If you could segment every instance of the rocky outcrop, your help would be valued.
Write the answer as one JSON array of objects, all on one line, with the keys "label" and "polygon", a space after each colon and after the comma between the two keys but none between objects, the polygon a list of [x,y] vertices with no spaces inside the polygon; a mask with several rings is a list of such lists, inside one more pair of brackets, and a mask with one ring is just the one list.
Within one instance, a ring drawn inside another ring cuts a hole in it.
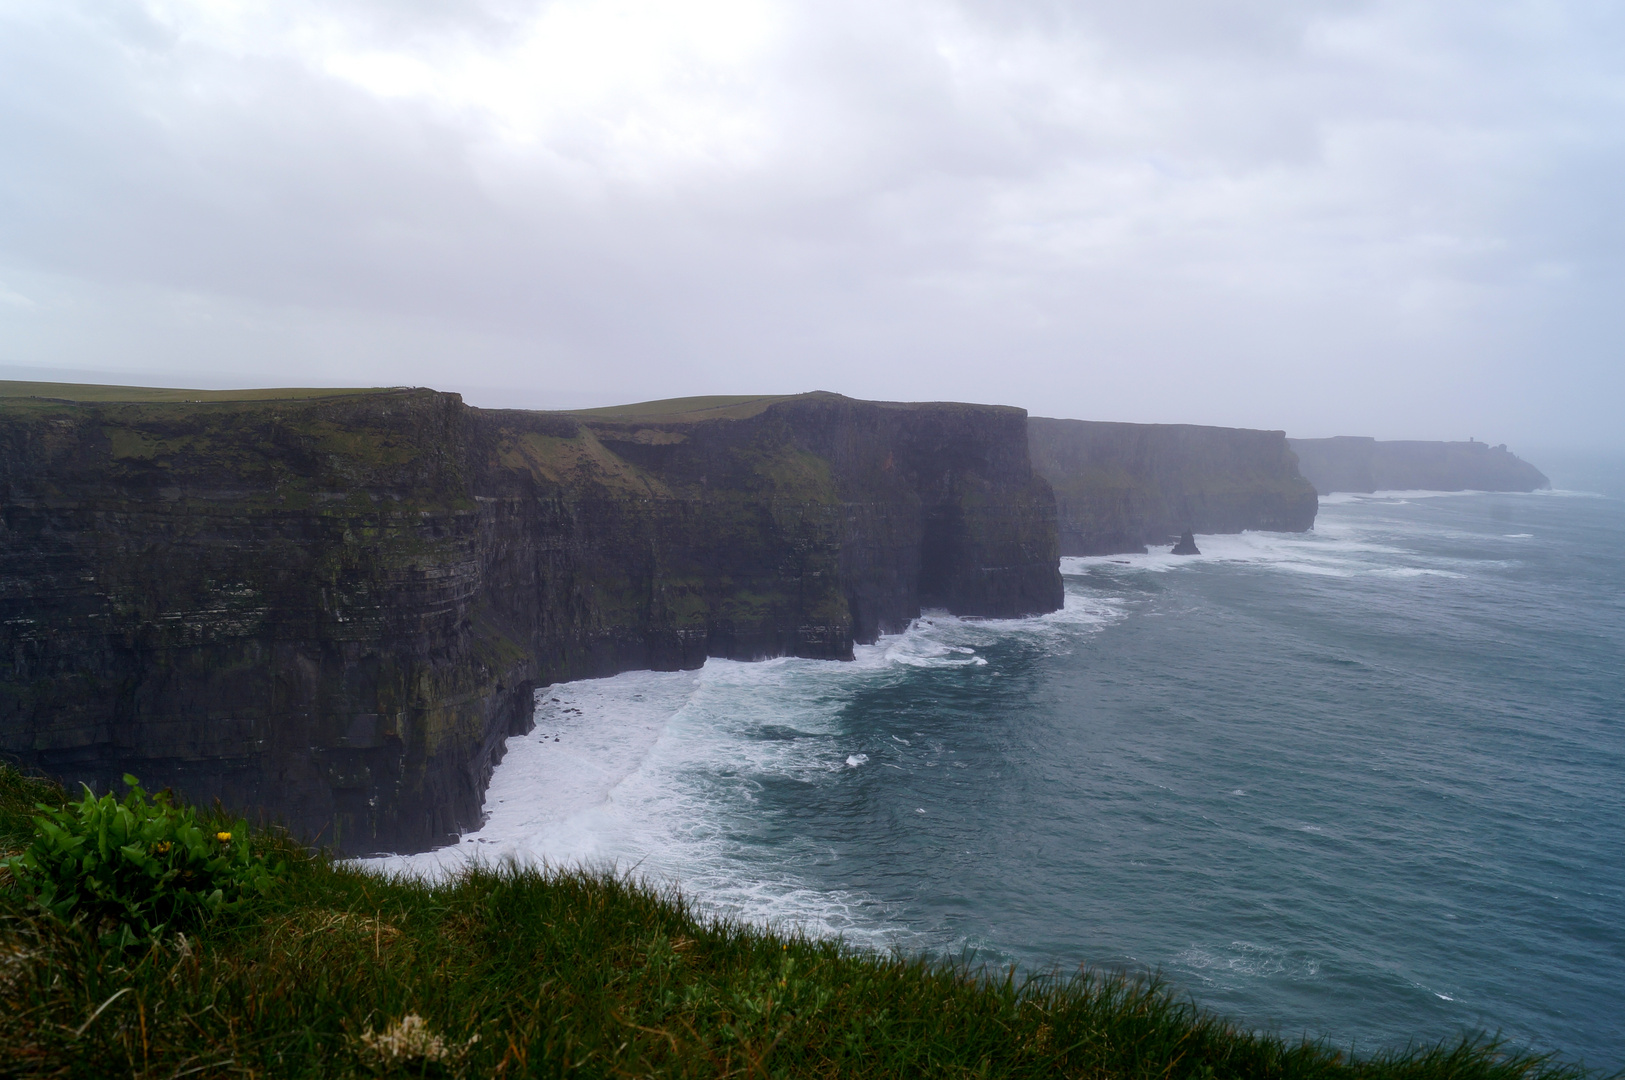
[{"label": "rocky outcrop", "polygon": [[1202,554],[1195,542],[1193,531],[1186,530],[1171,549],[1171,555],[1192,556]]},{"label": "rocky outcrop", "polygon": [[1342,437],[1319,439],[1289,439],[1303,473],[1321,495],[1336,492],[1370,492],[1382,490],[1489,491],[1527,492],[1551,486],[1549,481],[1538,469],[1509,452],[1505,444],[1494,447],[1479,442],[1379,441],[1368,437]]},{"label": "rocky outcrop", "polygon": [[1028,425],[1032,465],[1056,491],[1060,549],[1063,555],[1096,555],[1145,551],[1148,544],[1170,544],[1182,533],[1233,533],[1245,530],[1304,531],[1312,527],[1318,506],[1314,488],[1303,478],[1283,432],[1182,425],[1110,423],[1033,417]]},{"label": "rocky outcrop", "polygon": [[1022,412],[983,406],[870,404],[829,394],[568,414],[471,410],[455,395],[416,390],[320,398],[165,404],[4,399],[0,416],[0,752],[65,780],[107,789],[122,773],[284,822],[293,832],[348,852],[421,850],[477,823],[485,784],[507,736],[529,726],[534,687],[557,679],[698,666],[709,656],[850,658],[854,644],[902,627],[925,606],[971,615],[1011,616],[1055,609],[1061,602],[1052,493],[1029,465]]}]

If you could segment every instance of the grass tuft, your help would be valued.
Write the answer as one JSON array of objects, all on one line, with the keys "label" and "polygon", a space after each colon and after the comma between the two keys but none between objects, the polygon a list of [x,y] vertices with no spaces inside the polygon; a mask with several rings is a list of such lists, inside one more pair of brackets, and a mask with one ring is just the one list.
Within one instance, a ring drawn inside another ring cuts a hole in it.
[{"label": "grass tuft", "polygon": [[[283,880],[251,909],[218,917],[193,936],[173,934],[139,952],[108,951],[87,928],[34,912],[7,886],[0,892],[0,1075],[82,1077],[562,1077],[933,1077],[1396,1078],[1403,1080],[1582,1080],[1585,1071],[1482,1040],[1356,1059],[1326,1046],[1247,1033],[1175,996],[1157,982],[1096,973],[1030,978],[919,958],[874,955],[837,942],[696,917],[679,894],[611,876],[509,867],[479,869],[439,884],[381,877],[281,844]],[[0,766],[0,834],[13,846],[27,841],[29,809],[35,801],[61,802],[61,793]]]}]

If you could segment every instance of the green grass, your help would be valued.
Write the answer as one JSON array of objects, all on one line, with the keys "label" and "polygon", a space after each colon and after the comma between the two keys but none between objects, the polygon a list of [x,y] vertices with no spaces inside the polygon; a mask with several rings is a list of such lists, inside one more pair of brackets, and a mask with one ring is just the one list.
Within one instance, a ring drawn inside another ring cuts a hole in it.
[{"label": "green grass", "polygon": [[740,396],[717,395],[677,398],[574,411],[575,415],[596,419],[619,422],[690,422],[714,419],[745,419],[758,414],[772,405],[799,395]]},{"label": "green grass", "polygon": [[[843,400],[842,396],[825,391],[815,391],[797,395],[685,397],[582,410],[573,410],[571,414],[588,419],[616,423],[684,423],[720,419],[740,420],[755,416],[774,404],[799,398]],[[891,402],[858,400],[858,404],[905,410],[927,409],[938,410],[951,405],[982,412],[1015,412],[1014,407],[944,402]]]},{"label": "green grass", "polygon": [[146,403],[223,402],[289,400],[376,393],[403,388],[268,388],[225,390],[210,390],[13,381],[0,380],[0,398],[35,398],[76,402],[123,402]]},{"label": "green grass", "polygon": [[[256,842],[283,847],[292,865],[284,884],[251,915],[217,922],[197,937],[121,954],[103,951],[84,928],[61,925],[26,910],[9,888],[0,888],[0,1075],[77,1077],[536,1076],[806,1077],[1377,1078],[1432,1080],[1579,1078],[1584,1072],[1480,1041],[1356,1059],[1326,1047],[1249,1034],[1199,1010],[1153,983],[1108,976],[1025,979],[953,964],[865,953],[842,944],[697,918],[679,896],[611,877],[512,869],[477,872],[437,886],[378,878],[264,836]],[[25,808],[34,798],[61,799],[61,793],[0,768],[0,839],[14,847],[27,835]],[[400,1033],[408,1015],[421,1024],[416,1042]],[[429,1052],[387,1060],[391,1034],[396,1048]]]}]

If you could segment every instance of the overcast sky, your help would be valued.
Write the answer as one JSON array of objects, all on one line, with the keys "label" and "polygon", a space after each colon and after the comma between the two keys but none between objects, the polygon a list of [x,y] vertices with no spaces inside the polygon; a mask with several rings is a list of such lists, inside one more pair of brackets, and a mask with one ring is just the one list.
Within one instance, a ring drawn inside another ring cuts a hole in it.
[{"label": "overcast sky", "polygon": [[0,0],[0,373],[183,385],[426,385],[462,391],[474,404],[572,407],[693,394],[832,390],[866,398],[1001,401],[1044,415],[1285,428],[1292,434],[1484,439],[1522,444],[1625,447],[1625,4],[1604,2],[1147,0],[1100,2],[877,0]]}]

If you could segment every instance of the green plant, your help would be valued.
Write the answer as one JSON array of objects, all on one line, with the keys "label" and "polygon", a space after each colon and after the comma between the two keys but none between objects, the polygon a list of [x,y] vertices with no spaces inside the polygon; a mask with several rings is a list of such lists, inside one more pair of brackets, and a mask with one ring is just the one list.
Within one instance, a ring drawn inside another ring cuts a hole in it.
[{"label": "green plant", "polygon": [[281,868],[256,852],[246,822],[200,822],[194,808],[175,805],[167,791],[149,798],[134,776],[124,776],[129,793],[121,802],[111,793],[98,798],[86,787],[84,799],[57,808],[38,802],[32,842],[23,851],[0,862],[30,903],[66,922],[79,921],[99,935],[104,945],[119,947],[156,941],[168,930],[187,929],[220,912],[232,910],[269,889]]},{"label": "green plant", "polygon": [[39,777],[26,775],[7,762],[0,760],[0,858],[18,852],[29,843],[34,833],[33,819],[41,802],[59,806],[64,802],[63,792],[56,784]]}]

